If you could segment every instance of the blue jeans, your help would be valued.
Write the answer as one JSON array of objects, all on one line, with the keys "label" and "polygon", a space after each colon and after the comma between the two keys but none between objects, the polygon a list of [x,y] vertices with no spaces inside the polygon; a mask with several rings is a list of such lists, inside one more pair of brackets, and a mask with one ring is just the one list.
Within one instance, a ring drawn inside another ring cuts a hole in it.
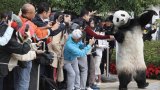
[{"label": "blue jeans", "polygon": [[25,62],[25,66],[27,67],[24,68],[20,67],[16,67],[14,75],[14,89],[17,90],[28,90],[29,89],[30,75],[31,70],[32,66],[32,61],[27,61],[29,62]]}]

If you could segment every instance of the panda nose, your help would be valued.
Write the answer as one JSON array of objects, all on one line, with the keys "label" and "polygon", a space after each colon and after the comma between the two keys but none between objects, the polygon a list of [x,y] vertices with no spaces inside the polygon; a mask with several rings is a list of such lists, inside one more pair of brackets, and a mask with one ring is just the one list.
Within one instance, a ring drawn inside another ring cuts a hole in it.
[{"label": "panda nose", "polygon": [[124,19],[123,19],[120,21],[124,21]]}]

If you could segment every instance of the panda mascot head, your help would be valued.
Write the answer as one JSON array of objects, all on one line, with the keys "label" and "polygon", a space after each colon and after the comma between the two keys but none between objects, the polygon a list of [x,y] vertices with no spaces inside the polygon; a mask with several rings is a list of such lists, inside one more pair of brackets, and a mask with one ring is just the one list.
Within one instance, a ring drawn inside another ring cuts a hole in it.
[{"label": "panda mascot head", "polygon": [[131,16],[125,11],[120,10],[116,12],[115,12],[113,16],[113,22],[116,27],[119,27],[127,24],[128,23],[129,23]]},{"label": "panda mascot head", "polygon": [[149,85],[148,84],[146,81],[146,76],[145,72],[146,70],[146,66],[144,61],[143,46],[143,38],[142,40],[143,34],[142,27],[143,27],[151,20],[153,15],[156,15],[156,12],[152,10],[148,10],[139,16],[132,19],[130,15],[125,11],[121,10],[117,11],[113,14],[113,23],[115,30],[116,31],[114,35],[117,42],[117,55],[116,66],[118,74],[119,81],[120,82],[119,89],[120,90],[127,90],[127,86],[133,77],[136,82],[137,82],[138,88],[144,88]]}]

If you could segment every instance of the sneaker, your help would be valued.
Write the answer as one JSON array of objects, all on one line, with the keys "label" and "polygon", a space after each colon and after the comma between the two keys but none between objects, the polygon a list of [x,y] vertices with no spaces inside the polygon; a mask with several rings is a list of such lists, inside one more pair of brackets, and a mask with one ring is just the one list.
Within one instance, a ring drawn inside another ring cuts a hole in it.
[{"label": "sneaker", "polygon": [[96,83],[97,86],[100,86],[101,84],[101,82]]},{"label": "sneaker", "polygon": [[94,90],[90,87],[86,87],[88,88],[85,90]]},{"label": "sneaker", "polygon": [[97,85],[97,81],[96,83],[95,81],[93,85]]},{"label": "sneaker", "polygon": [[98,88],[97,85],[93,85],[90,87],[94,90],[94,89],[99,90],[100,90],[99,86]]},{"label": "sneaker", "polygon": [[76,88],[73,90],[81,90],[81,88]]}]

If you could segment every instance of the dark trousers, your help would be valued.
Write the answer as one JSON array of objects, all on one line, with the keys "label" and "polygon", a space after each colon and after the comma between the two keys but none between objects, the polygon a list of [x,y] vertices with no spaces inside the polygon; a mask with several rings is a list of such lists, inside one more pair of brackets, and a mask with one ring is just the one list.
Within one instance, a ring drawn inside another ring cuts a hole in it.
[{"label": "dark trousers", "polygon": [[95,65],[94,61],[92,57],[92,55],[87,55],[88,67],[88,73],[87,86],[92,86],[94,84],[95,80]]},{"label": "dark trousers", "polygon": [[[104,73],[107,68],[106,69],[105,64],[107,64],[107,51],[106,48],[103,52],[102,56],[101,65],[100,63],[101,74],[105,74]],[[109,64],[111,61],[112,54],[113,52],[113,48],[110,48],[109,51]]]},{"label": "dark trousers", "polygon": [[0,90],[3,90],[3,81],[4,77],[0,77]]},{"label": "dark trousers", "polygon": [[3,90],[14,90],[14,73],[15,69],[12,70],[12,71],[8,73],[8,75],[4,78],[3,83]]}]

